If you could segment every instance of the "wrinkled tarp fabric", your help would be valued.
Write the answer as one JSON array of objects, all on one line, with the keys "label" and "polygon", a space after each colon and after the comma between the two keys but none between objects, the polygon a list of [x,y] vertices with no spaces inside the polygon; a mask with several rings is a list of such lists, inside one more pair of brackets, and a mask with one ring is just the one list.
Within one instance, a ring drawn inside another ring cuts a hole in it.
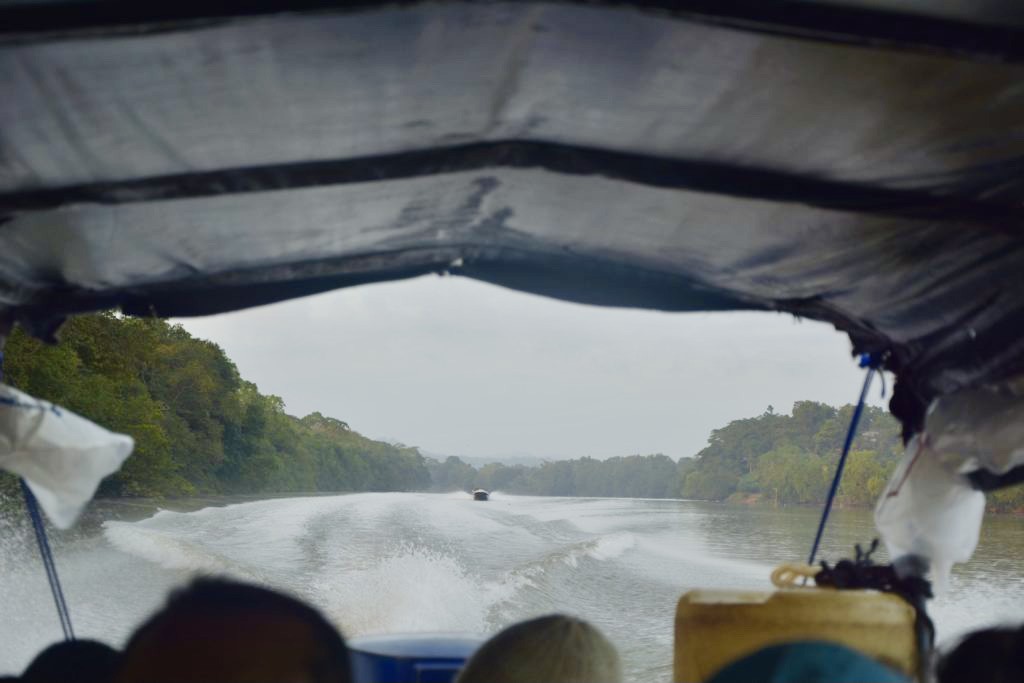
[{"label": "wrinkled tarp fabric", "polygon": [[775,309],[830,322],[850,335],[857,351],[884,352],[898,379],[892,407],[909,435],[922,429],[926,407],[937,396],[989,384],[1024,370],[1024,257],[1019,234],[1024,157],[1024,64],[888,46],[845,44],[735,28],[617,5],[447,2],[251,17],[118,31],[0,37],[0,321],[19,320],[44,337],[68,314],[118,305],[137,314],[188,315],[234,309],[337,287],[447,270],[515,288],[590,303],[676,310]]},{"label": "wrinkled tarp fabric", "polygon": [[952,471],[967,472],[982,469],[994,474],[1004,474],[1017,467],[1024,466],[1024,376],[1000,385],[954,393],[936,399],[928,410],[923,437],[931,451]]}]

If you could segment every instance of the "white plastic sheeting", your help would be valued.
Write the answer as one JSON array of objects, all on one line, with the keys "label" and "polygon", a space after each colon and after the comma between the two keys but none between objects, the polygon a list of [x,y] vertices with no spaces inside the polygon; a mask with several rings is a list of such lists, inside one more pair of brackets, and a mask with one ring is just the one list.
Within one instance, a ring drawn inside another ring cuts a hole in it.
[{"label": "white plastic sheeting", "polygon": [[923,433],[911,440],[903,460],[894,473],[876,508],[876,524],[892,557],[914,554],[928,558],[931,564],[933,582],[939,591],[946,585],[953,563],[968,561],[976,548],[985,507],[985,495],[972,487],[965,474],[982,469],[998,475],[1024,464],[1024,379],[1018,378],[1001,384],[947,395],[934,400],[928,410]]},{"label": "white plastic sheeting", "polygon": [[917,555],[929,559],[933,587],[938,594],[946,588],[953,564],[968,561],[977,546],[985,504],[985,494],[973,489],[963,476],[946,468],[929,450],[927,443],[916,436],[910,443],[902,461],[895,471],[875,509],[875,522],[892,560],[908,555]]},{"label": "white plastic sheeting", "polygon": [[132,451],[134,443],[130,436],[111,432],[72,412],[26,394],[8,386],[0,384],[0,468],[24,478],[47,516],[59,528],[68,528],[74,523],[86,504],[91,499],[103,478],[117,471]]}]

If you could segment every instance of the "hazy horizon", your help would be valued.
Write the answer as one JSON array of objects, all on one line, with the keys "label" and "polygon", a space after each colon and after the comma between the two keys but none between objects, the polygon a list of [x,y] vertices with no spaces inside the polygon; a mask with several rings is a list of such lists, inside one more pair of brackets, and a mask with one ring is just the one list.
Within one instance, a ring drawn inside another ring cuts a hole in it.
[{"label": "hazy horizon", "polygon": [[[557,301],[460,278],[432,277],[359,287],[216,316],[175,320],[195,335],[217,342],[236,363],[242,376],[285,401],[288,412],[302,416],[315,411],[343,420],[367,436],[418,447],[429,453],[495,460],[513,458],[557,459],[663,453],[675,459],[697,454],[712,431],[732,420],[759,415],[771,404],[777,412],[788,413],[795,400],[815,400],[839,406],[856,400],[863,376],[850,354],[848,339],[830,326],[774,313],[676,313],[595,307]],[[870,402],[883,404],[876,389]]]}]

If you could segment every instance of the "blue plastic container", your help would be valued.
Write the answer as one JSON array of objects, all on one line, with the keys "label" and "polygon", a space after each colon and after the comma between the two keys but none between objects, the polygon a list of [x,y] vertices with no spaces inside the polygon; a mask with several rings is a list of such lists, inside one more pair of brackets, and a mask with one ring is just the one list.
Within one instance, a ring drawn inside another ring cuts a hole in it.
[{"label": "blue plastic container", "polygon": [[451,683],[464,663],[482,643],[482,638],[467,635],[451,634],[405,634],[401,635],[370,636],[354,638],[349,641],[355,683]]}]

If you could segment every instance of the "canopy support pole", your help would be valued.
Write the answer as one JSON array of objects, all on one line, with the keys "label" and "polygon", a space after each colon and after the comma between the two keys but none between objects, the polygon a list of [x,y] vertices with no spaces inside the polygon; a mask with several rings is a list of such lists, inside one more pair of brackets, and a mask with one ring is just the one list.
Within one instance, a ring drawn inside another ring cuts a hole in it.
[{"label": "canopy support pole", "polygon": [[37,501],[24,479],[19,479],[26,505],[32,523],[43,564],[55,603],[65,640],[70,641],[75,639],[69,612],[60,582],[53,556]]},{"label": "canopy support pole", "polygon": [[868,368],[858,403],[853,413],[841,454],[822,513],[807,564],[813,566],[815,561],[834,500],[838,490],[845,464],[853,442],[866,399],[877,365],[871,355],[865,353],[860,359],[860,366]]},{"label": "canopy support pole", "polygon": [[[23,478],[18,478],[29,516],[32,524],[40,554],[54,600],[64,637],[67,642],[75,639],[67,605],[59,578],[43,520],[36,498]],[[3,347],[6,339],[4,335],[0,335],[0,382],[3,382]]]},{"label": "canopy support pole", "polygon": [[36,542],[39,546],[39,554],[43,561],[43,567],[46,571],[46,579],[50,585],[50,591],[53,595],[53,601],[57,609],[57,616],[60,621],[60,629],[65,636],[65,640],[75,640],[75,633],[71,625],[71,614],[68,610],[68,603],[63,596],[63,591],[60,587],[60,579],[57,574],[57,568],[53,560],[53,552],[50,548],[50,543],[46,536],[46,528],[43,524],[43,517],[39,511],[39,504],[25,480],[19,479],[22,484],[22,492],[25,496],[25,505],[29,511],[29,516],[32,520],[32,526],[36,533]]}]

